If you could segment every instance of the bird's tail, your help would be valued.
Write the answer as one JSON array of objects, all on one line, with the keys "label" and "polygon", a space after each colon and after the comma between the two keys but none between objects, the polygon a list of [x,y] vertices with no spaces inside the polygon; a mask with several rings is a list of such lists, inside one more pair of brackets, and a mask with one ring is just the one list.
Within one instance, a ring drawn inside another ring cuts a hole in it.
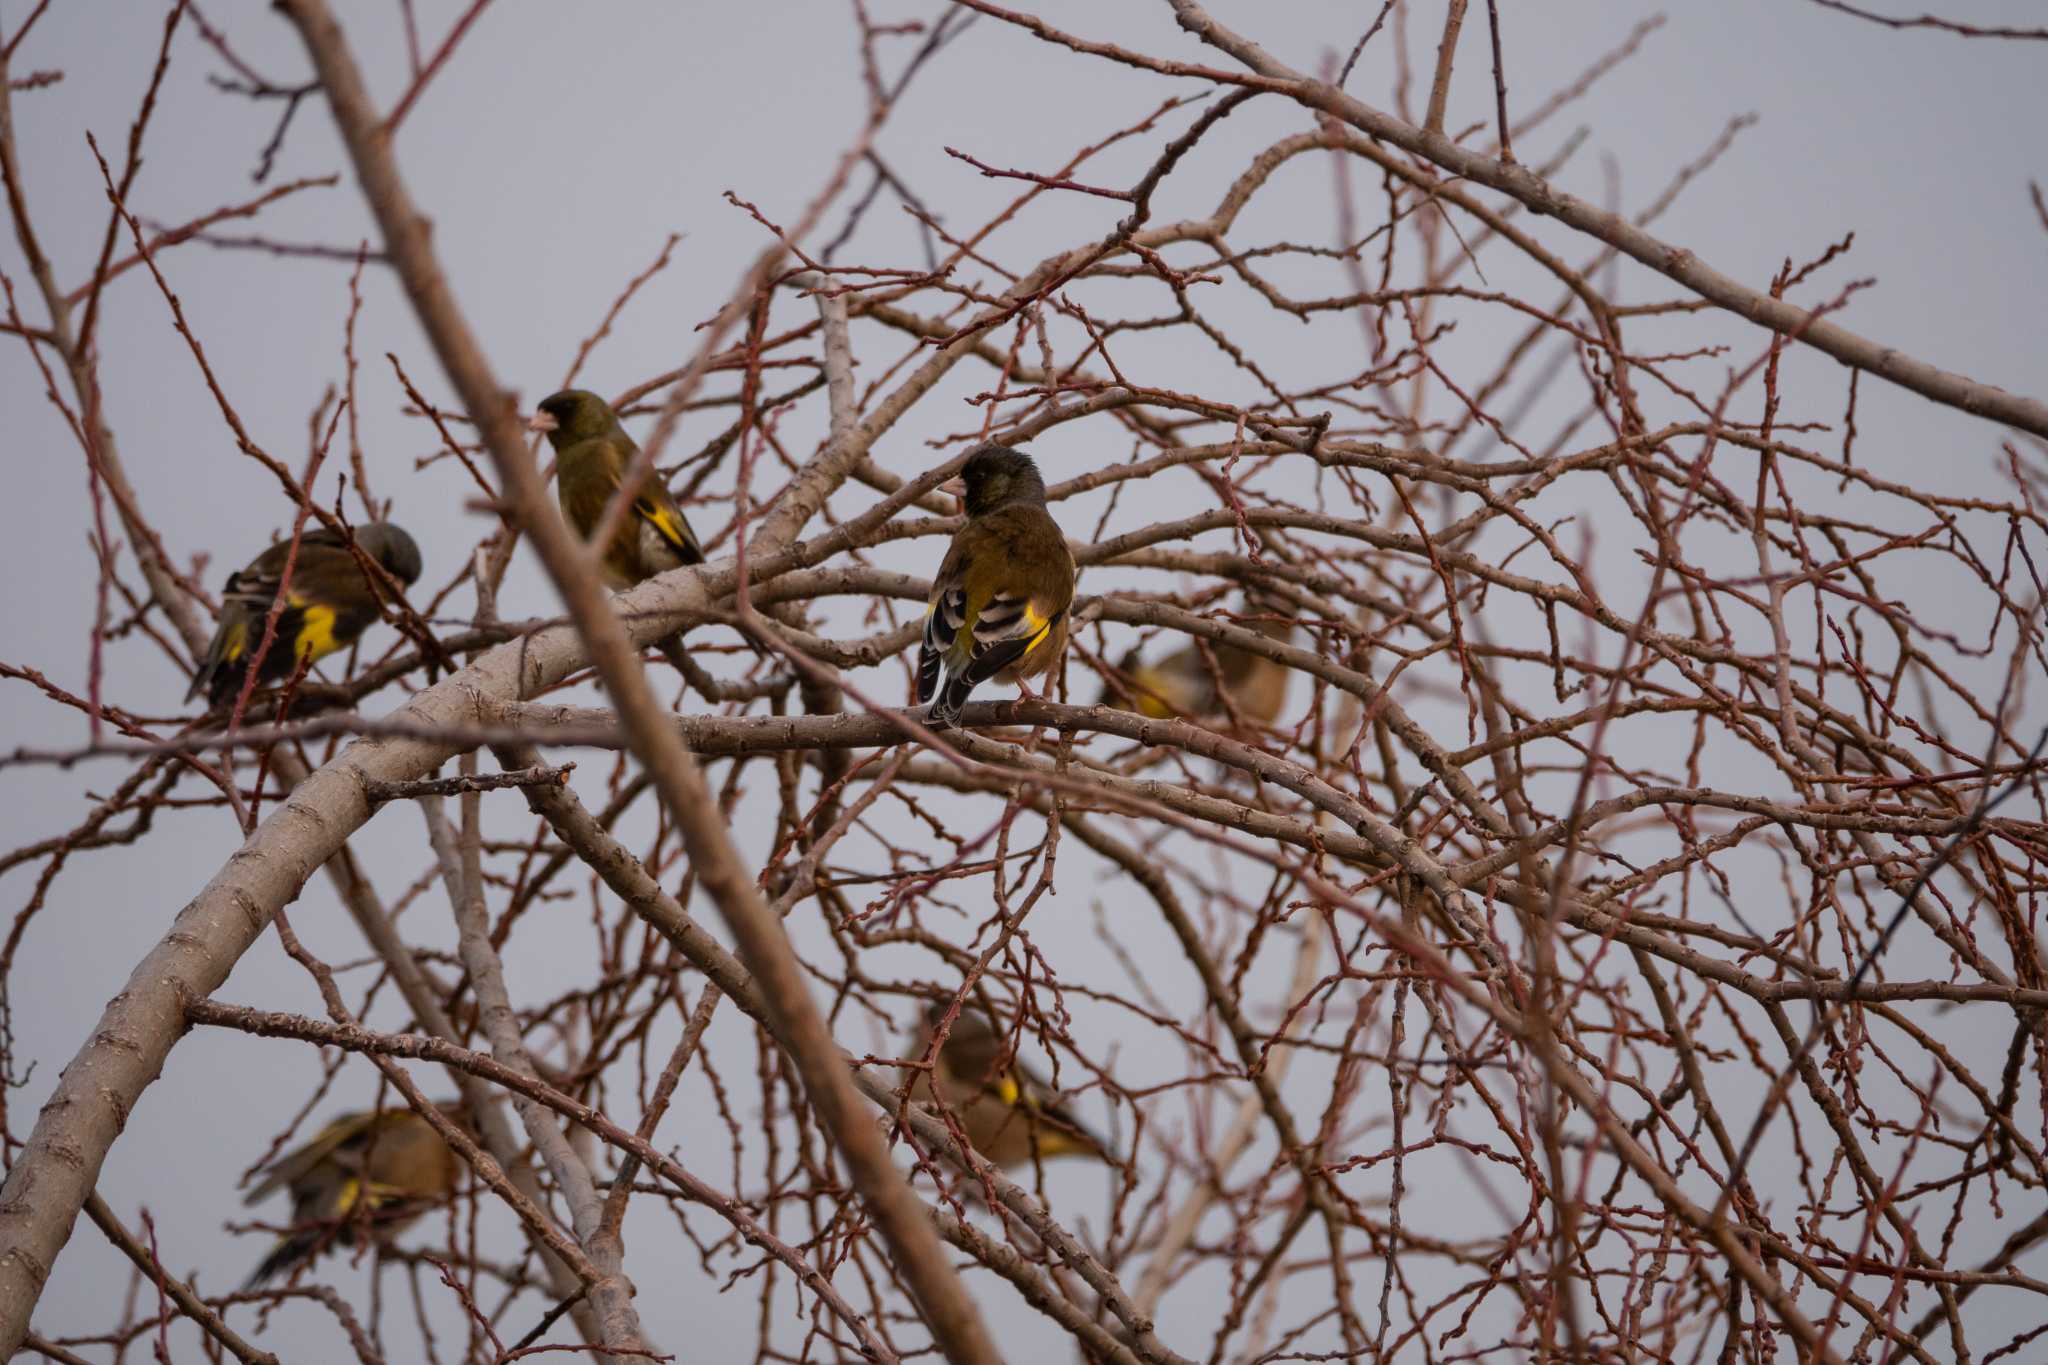
[{"label": "bird's tail", "polygon": [[948,675],[931,703],[925,722],[928,727],[936,731],[951,729],[957,725],[962,709],[977,681],[963,672]]},{"label": "bird's tail", "polygon": [[228,658],[223,635],[217,635],[195,673],[184,701],[189,703],[203,696],[207,697],[210,705],[218,705],[218,693],[238,691],[240,670]]},{"label": "bird's tail", "polygon": [[315,1224],[292,1232],[279,1239],[263,1260],[256,1266],[242,1286],[244,1292],[258,1288],[279,1274],[288,1272],[309,1261],[332,1229],[327,1226]]},{"label": "bird's tail", "polygon": [[1068,1156],[1082,1156],[1105,1161],[1114,1161],[1109,1143],[1092,1128],[1078,1120],[1065,1104],[1056,1104],[1052,1109],[1039,1112],[1033,1135],[1039,1157],[1047,1159]]},{"label": "bird's tail", "polygon": [[[196,672],[185,699],[188,703],[203,695],[213,707],[221,706],[238,693],[249,663],[251,617],[246,607],[231,596],[223,605],[220,621]],[[287,646],[281,627],[279,637],[272,647],[280,651]]]}]

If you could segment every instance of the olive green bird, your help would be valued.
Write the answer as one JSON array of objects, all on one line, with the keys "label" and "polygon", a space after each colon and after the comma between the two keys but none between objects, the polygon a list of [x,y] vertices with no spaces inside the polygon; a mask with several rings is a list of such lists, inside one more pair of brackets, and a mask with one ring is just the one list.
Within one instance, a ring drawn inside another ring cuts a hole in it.
[{"label": "olive green bird", "polygon": [[[291,541],[276,543],[227,579],[218,626],[186,697],[187,702],[204,693],[213,707],[225,706],[240,693],[251,658],[262,645],[266,620],[282,589],[284,603],[269,650],[264,651],[257,668],[258,686],[275,684],[290,676],[301,659],[312,662],[352,645],[380,615],[379,595],[339,532],[323,527],[304,532],[286,584],[285,572]],[[401,583],[409,586],[419,578],[423,564],[416,541],[398,525],[383,521],[354,529],[357,546]]]},{"label": "olive green bird", "polygon": [[[1037,1160],[1079,1155],[1109,1161],[1107,1144],[1081,1123],[1060,1096],[1028,1067],[1015,1060],[1005,1036],[981,1010],[964,1007],[952,1025],[930,1072],[921,1074],[912,1088],[912,1098],[929,1106],[939,1099],[978,1152],[998,1167],[1013,1167]],[[923,1060],[946,1006],[933,1005],[921,1019],[911,1056]]]},{"label": "olive green bird", "polygon": [[[585,541],[594,535],[639,449],[608,403],[593,392],[571,389],[544,398],[529,426],[547,434],[557,454],[556,475],[559,503],[565,519]],[[702,563],[705,557],[696,534],[657,473],[645,478],[617,534],[603,549],[600,564],[606,585],[618,592],[673,568]]]},{"label": "olive green bird", "polygon": [[[1191,642],[1154,663],[1145,663],[1135,648],[1117,666],[1124,678],[1113,680],[1105,687],[1099,703],[1161,719],[1180,717],[1226,718],[1234,711],[1240,717],[1260,725],[1270,725],[1284,706],[1291,670],[1271,658],[1228,644],[1210,643],[1206,659],[1201,645]],[[1293,634],[1293,622],[1284,619],[1252,622],[1248,628],[1270,640],[1283,643]]]},{"label": "olive green bird", "polygon": [[[556,472],[558,499],[564,518],[585,542],[596,533],[639,449],[607,401],[590,391],[570,389],[554,393],[541,402],[528,426],[547,434],[557,453]],[[601,575],[615,593],[671,569],[704,562],[701,543],[657,472],[650,472],[641,485],[632,505],[600,557]],[[681,630],[655,644],[680,669],[684,664]]]},{"label": "olive green bird", "polygon": [[[282,1186],[292,1198],[292,1226],[248,1278],[244,1289],[257,1287],[280,1273],[295,1273],[332,1245],[352,1247],[365,1224],[379,1245],[385,1245],[429,1208],[454,1194],[465,1165],[427,1120],[408,1108],[350,1113],[337,1118],[306,1143],[265,1168],[265,1179],[244,1197],[247,1205],[263,1201]],[[450,1100],[437,1107],[455,1122],[460,1105]]]},{"label": "olive green bird", "polygon": [[1045,484],[1032,458],[1012,449],[990,443],[973,452],[959,476],[967,521],[953,539],[931,588],[916,679],[917,701],[931,704],[926,722],[936,729],[952,727],[970,693],[988,679],[1019,683],[1053,669],[1064,654],[1077,569],[1062,532],[1047,510]]}]

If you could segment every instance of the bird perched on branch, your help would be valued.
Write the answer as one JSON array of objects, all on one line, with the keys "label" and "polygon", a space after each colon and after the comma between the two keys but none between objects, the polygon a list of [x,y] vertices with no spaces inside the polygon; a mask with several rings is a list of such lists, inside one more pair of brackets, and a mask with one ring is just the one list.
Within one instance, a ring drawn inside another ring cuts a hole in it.
[{"label": "bird perched on branch", "polygon": [[[1202,644],[1192,641],[1153,663],[1144,663],[1135,647],[1117,666],[1129,685],[1117,679],[1105,687],[1099,703],[1161,719],[1227,717],[1233,708],[1240,717],[1262,725],[1271,725],[1284,704],[1291,670],[1274,659],[1230,644],[1209,643],[1206,658]],[[1284,643],[1293,633],[1293,621],[1284,619],[1252,622],[1248,628],[1270,640]]]},{"label": "bird perched on branch", "polygon": [[[542,400],[528,427],[546,433],[557,454],[556,477],[560,507],[566,520],[586,541],[597,531],[607,508],[640,450],[606,400],[585,390],[563,390]],[[704,562],[701,543],[658,474],[651,471],[639,488],[629,513],[601,555],[601,570],[607,585],[617,592],[671,569]]]},{"label": "bird perched on branch", "polygon": [[[1109,1161],[1107,1145],[1075,1117],[1071,1107],[1047,1084],[1014,1057],[1014,1048],[985,1013],[964,1007],[952,1025],[929,1073],[921,1074],[912,1089],[912,1098],[932,1106],[935,1093],[963,1130],[972,1146],[985,1158],[1002,1168],[1037,1160],[1079,1155]],[[921,1019],[912,1056],[921,1060],[926,1054],[946,1006],[934,1004]]]},{"label": "bird perched on branch", "polygon": [[[554,393],[540,402],[528,428],[546,433],[557,454],[556,477],[559,504],[566,520],[586,542],[595,535],[639,449],[609,404],[594,392],[572,389]],[[657,471],[650,471],[639,487],[632,505],[599,559],[605,584],[617,593],[673,568],[702,563],[705,557],[699,539]],[[680,667],[681,631],[657,644]]]},{"label": "bird perched on branch", "polygon": [[[292,1197],[292,1226],[251,1274],[244,1288],[254,1288],[281,1273],[297,1271],[330,1245],[353,1247],[364,1224],[380,1245],[388,1244],[408,1223],[455,1192],[464,1164],[425,1118],[409,1109],[355,1112],[337,1118],[302,1146],[266,1167],[264,1180],[244,1197],[246,1205],[260,1202],[283,1186]],[[438,1108],[454,1122],[460,1106],[451,1100]]]},{"label": "bird perched on branch", "polygon": [[1031,457],[990,443],[973,452],[960,473],[959,488],[968,521],[953,539],[931,588],[916,681],[918,702],[931,702],[928,723],[939,730],[953,725],[973,688],[990,679],[1019,683],[1053,669],[1063,654],[1077,570],[1063,534],[1047,510],[1044,481]]},{"label": "bird perched on branch", "polygon": [[[269,547],[226,581],[219,624],[185,700],[205,694],[213,707],[225,705],[239,694],[250,662],[262,645],[268,616],[281,591],[284,601],[269,648],[263,651],[257,669],[258,685],[272,685],[290,676],[302,658],[310,663],[353,644],[380,614],[380,595],[340,532],[323,527],[304,532],[294,557],[289,539]],[[355,542],[364,554],[404,586],[417,581],[422,569],[420,550],[411,536],[392,522],[378,522],[354,529]]]}]

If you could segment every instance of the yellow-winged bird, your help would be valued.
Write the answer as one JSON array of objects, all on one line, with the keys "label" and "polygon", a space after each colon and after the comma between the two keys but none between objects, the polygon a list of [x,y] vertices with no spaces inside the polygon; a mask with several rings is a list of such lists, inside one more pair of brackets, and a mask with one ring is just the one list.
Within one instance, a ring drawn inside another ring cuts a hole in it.
[{"label": "yellow-winged bird", "polygon": [[[386,1244],[424,1211],[452,1195],[461,1177],[464,1164],[428,1121],[408,1108],[350,1113],[335,1119],[305,1144],[266,1167],[264,1180],[245,1196],[245,1204],[259,1203],[282,1186],[292,1198],[292,1226],[251,1274],[244,1288],[256,1287],[275,1276],[307,1265],[330,1245],[353,1247],[365,1222],[379,1244]],[[439,1106],[455,1122],[460,1106],[452,1101]]]},{"label": "yellow-winged bird", "polygon": [[[546,433],[557,452],[556,475],[558,500],[566,522],[587,542],[595,533],[640,450],[609,404],[594,392],[573,389],[560,391],[542,400],[528,427]],[[599,558],[605,584],[616,593],[673,568],[702,563],[705,557],[695,532],[658,473],[651,471],[642,482],[629,512]],[[680,668],[683,662],[681,630],[656,644]]]},{"label": "yellow-winged bird", "polygon": [[[1291,669],[1269,657],[1228,644],[1210,643],[1208,652],[1215,662],[1212,668],[1200,644],[1192,641],[1153,663],[1145,663],[1134,648],[1117,667],[1128,678],[1128,686],[1106,685],[1099,703],[1161,719],[1178,717],[1225,718],[1233,707],[1240,717],[1261,725],[1271,725],[1285,703]],[[1254,621],[1248,628],[1270,640],[1285,642],[1294,631],[1291,620]]]},{"label": "yellow-winged bird", "polygon": [[[912,1091],[913,1098],[930,1106],[936,1091],[980,1155],[1002,1168],[1037,1160],[1080,1155],[1108,1161],[1107,1145],[1078,1120],[1056,1092],[1013,1055],[1005,1037],[982,1011],[968,1006],[956,1018],[929,1074],[920,1075]],[[944,1006],[934,1005],[921,1019],[912,1056],[920,1059],[926,1054]]]},{"label": "yellow-winged bird", "polygon": [[[227,580],[217,629],[187,696],[188,701],[204,693],[215,708],[229,703],[240,693],[250,659],[262,644],[266,619],[282,588],[284,603],[269,650],[264,652],[256,674],[259,687],[287,679],[302,658],[311,662],[348,647],[379,617],[379,597],[339,532],[323,527],[304,532],[287,583],[285,569],[292,550],[289,539],[272,546]],[[418,580],[422,568],[419,547],[409,534],[393,523],[381,522],[355,528],[356,543],[366,555],[407,586]]]},{"label": "yellow-winged bird", "polygon": [[1064,651],[1077,571],[1064,537],[1047,510],[1044,481],[1029,455],[992,443],[976,450],[960,472],[967,522],[954,537],[932,585],[916,679],[918,702],[931,702],[928,723],[939,730],[954,725],[969,694],[984,681],[1019,682],[1052,669]]}]

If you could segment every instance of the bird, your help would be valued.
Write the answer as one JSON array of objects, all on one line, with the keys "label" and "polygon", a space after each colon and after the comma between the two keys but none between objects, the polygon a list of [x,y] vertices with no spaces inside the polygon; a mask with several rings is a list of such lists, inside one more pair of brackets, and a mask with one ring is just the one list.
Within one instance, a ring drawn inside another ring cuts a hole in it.
[{"label": "bird", "polygon": [[[569,388],[541,400],[529,428],[546,433],[557,454],[556,475],[559,504],[565,518],[585,541],[594,535],[625,474],[640,452],[609,403],[593,392]],[[604,582],[614,591],[622,591],[668,570],[705,561],[701,543],[658,473],[649,472],[617,534],[603,550],[600,562]]]},{"label": "bird", "polygon": [[[380,1245],[386,1244],[425,1210],[453,1194],[465,1166],[428,1120],[408,1108],[353,1112],[336,1118],[306,1143],[265,1167],[265,1178],[245,1196],[245,1205],[261,1202],[283,1186],[292,1198],[292,1226],[249,1276],[244,1289],[256,1288],[280,1273],[293,1272],[310,1263],[329,1245],[353,1246],[365,1221]],[[445,1101],[436,1107],[453,1122],[460,1110],[459,1101]]]},{"label": "bird", "polygon": [[960,474],[960,490],[967,521],[953,539],[932,584],[916,678],[917,702],[930,704],[926,722],[937,730],[951,727],[972,690],[989,679],[1017,683],[1055,668],[1066,642],[1077,569],[1062,532],[1047,510],[1044,482],[1033,459],[1017,450],[987,443],[971,453]]},{"label": "bird", "polygon": [[[610,405],[600,396],[587,390],[565,389],[541,400],[528,428],[546,433],[556,452],[557,494],[564,518],[585,542],[594,536],[639,449]],[[641,483],[632,506],[600,556],[600,571],[606,585],[616,593],[671,569],[705,562],[701,542],[658,473],[652,470]],[[687,672],[681,629],[655,643],[657,649],[680,670]]]},{"label": "bird", "polygon": [[[249,659],[262,644],[267,617],[283,588],[284,603],[270,648],[263,654],[256,676],[260,685],[276,684],[291,675],[301,659],[312,662],[351,645],[380,616],[379,594],[339,531],[321,526],[301,535],[295,559],[289,539],[271,546],[226,581],[218,626],[185,699],[189,702],[203,693],[216,708],[240,694]],[[402,584],[409,586],[420,577],[422,562],[417,542],[396,523],[378,522],[355,528],[356,545]],[[291,560],[289,583],[285,584],[287,559]]]},{"label": "bird", "polygon": [[[1264,655],[1225,643],[1209,643],[1212,667],[1201,645],[1192,641],[1153,663],[1144,663],[1135,648],[1116,666],[1122,677],[1106,685],[1098,703],[1160,719],[1227,717],[1233,708],[1240,717],[1261,725],[1271,725],[1285,703],[1291,669]],[[1284,642],[1294,633],[1291,619],[1249,622],[1248,628],[1271,641]]]},{"label": "bird", "polygon": [[[918,1075],[911,1097],[928,1106],[941,1099],[978,1153],[999,1167],[1014,1167],[1036,1160],[1080,1155],[1110,1161],[1108,1145],[1075,1117],[1072,1110],[1050,1086],[1012,1055],[1004,1034],[979,1008],[963,1007],[946,1036],[930,1072]],[[923,1060],[947,1005],[935,1003],[926,1011],[917,1030],[912,1057]]]}]

